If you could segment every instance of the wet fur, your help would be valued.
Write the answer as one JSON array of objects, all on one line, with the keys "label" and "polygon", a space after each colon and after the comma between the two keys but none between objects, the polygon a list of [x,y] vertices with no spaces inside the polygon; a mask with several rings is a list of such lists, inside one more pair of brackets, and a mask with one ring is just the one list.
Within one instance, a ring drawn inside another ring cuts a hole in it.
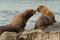
[{"label": "wet fur", "polygon": [[32,9],[26,9],[26,10],[20,13],[13,17],[11,21],[10,20],[9,24],[2,26],[0,26],[0,34],[6,31],[15,32],[20,32],[24,31],[24,29],[26,25],[26,23],[30,17],[34,15],[36,11]]}]

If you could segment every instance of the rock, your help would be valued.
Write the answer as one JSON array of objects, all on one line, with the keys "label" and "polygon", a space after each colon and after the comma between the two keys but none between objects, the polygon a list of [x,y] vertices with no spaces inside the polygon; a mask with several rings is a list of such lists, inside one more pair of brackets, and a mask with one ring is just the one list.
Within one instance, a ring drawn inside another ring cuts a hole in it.
[{"label": "rock", "polygon": [[0,35],[0,40],[60,40],[60,23],[56,23],[53,25],[51,25],[47,28],[42,30],[38,29],[37,30],[31,29],[33,30],[27,30],[23,32],[18,33],[12,32],[5,32]]},{"label": "rock", "polygon": [[0,36],[0,40],[17,40],[17,33],[13,32],[5,32],[1,35]]},{"label": "rock", "polygon": [[39,29],[35,30],[30,30],[23,32],[19,35],[19,39],[22,40],[22,39],[25,40],[60,40],[59,36],[60,38],[60,23],[55,23],[54,25],[50,25],[49,27],[42,30]]},{"label": "rock", "polygon": [[40,31],[39,29],[37,30],[33,30],[25,33],[24,31],[19,37],[19,40],[60,40],[59,36],[60,38],[60,31],[56,31],[46,32]]}]

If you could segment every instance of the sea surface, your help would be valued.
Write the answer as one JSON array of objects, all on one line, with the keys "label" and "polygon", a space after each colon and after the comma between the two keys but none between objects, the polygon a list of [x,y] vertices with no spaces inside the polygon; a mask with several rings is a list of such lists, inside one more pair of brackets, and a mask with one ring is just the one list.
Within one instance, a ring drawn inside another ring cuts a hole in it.
[{"label": "sea surface", "polygon": [[[39,6],[42,5],[46,5],[49,9],[50,7],[50,11],[51,9],[54,14],[57,22],[58,21],[59,23],[60,19],[60,0],[0,0],[0,26],[8,24],[11,19],[17,14],[25,10],[26,9],[30,8],[35,9]],[[30,29],[34,28],[35,22],[38,18],[40,15],[37,11],[36,14],[31,17],[28,21],[26,25],[26,28],[24,29]]]}]

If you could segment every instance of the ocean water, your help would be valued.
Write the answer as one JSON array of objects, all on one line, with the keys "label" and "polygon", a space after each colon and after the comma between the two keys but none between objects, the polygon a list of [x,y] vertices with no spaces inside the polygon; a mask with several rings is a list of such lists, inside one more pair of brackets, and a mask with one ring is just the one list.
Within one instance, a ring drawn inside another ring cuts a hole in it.
[{"label": "ocean water", "polygon": [[[0,26],[8,24],[11,19],[17,14],[28,8],[36,9],[39,5],[45,5],[52,10],[55,16],[57,22],[58,21],[59,23],[60,19],[60,0],[0,0]],[[31,17],[28,21],[26,25],[26,29],[30,29],[34,28],[35,22],[40,15],[37,11],[36,14]]]}]

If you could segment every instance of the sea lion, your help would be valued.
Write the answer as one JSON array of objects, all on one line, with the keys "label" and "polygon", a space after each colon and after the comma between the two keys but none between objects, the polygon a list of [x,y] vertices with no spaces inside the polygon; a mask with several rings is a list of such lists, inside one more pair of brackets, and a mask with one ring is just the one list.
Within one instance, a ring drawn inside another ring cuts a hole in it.
[{"label": "sea lion", "polygon": [[47,6],[42,5],[37,8],[37,12],[40,12],[41,14],[41,16],[36,20],[34,29],[43,29],[56,22],[55,17],[53,13],[50,9],[47,8]]},{"label": "sea lion", "polygon": [[0,26],[0,34],[6,31],[13,32],[18,32],[16,33],[24,31],[24,29],[26,25],[26,23],[30,17],[34,15],[36,11],[33,9],[27,9],[22,12],[13,17],[11,21],[10,20],[9,24],[2,26]]}]

